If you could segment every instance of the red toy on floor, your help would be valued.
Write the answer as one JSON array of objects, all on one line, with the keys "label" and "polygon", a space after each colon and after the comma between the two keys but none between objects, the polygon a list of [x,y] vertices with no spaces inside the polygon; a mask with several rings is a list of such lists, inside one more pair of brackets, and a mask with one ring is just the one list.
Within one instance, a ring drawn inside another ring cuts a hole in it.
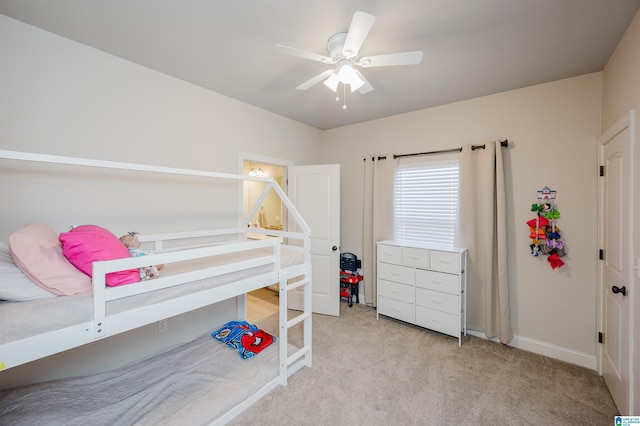
[{"label": "red toy on floor", "polygon": [[340,266],[341,270],[340,275],[340,297],[348,299],[348,306],[352,308],[353,302],[353,298],[355,297],[357,303],[359,303],[359,284],[364,277],[358,273],[358,270],[361,266],[361,262],[355,254],[346,252],[340,254]]},{"label": "red toy on floor", "polygon": [[357,272],[354,274],[347,271],[341,270],[340,279],[340,297],[348,299],[348,305],[350,308],[353,304],[353,297],[355,297],[357,303],[359,303],[359,284],[363,277],[362,275],[358,275]]}]

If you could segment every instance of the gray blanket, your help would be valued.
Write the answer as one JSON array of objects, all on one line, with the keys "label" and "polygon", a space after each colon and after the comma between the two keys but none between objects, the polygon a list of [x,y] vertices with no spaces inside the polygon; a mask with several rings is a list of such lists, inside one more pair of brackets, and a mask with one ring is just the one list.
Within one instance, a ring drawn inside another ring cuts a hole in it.
[{"label": "gray blanket", "polygon": [[207,335],[189,343],[117,370],[91,376],[32,385],[0,392],[0,425],[83,425],[200,425],[209,423],[258,390],[278,374],[278,344],[273,344],[253,358],[242,360],[237,352]]}]

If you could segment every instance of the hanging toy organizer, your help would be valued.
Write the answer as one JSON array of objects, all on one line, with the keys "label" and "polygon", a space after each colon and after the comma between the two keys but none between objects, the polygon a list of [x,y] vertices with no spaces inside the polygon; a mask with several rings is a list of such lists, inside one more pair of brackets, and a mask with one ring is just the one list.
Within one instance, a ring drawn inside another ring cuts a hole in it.
[{"label": "hanging toy organizer", "polygon": [[531,211],[536,213],[536,217],[526,222],[530,231],[530,236],[532,243],[530,244],[531,254],[536,257],[543,255],[546,256],[550,266],[554,269],[561,267],[565,263],[560,259],[566,255],[565,246],[561,239],[560,231],[556,224],[556,219],[560,218],[559,211],[555,208],[556,191],[552,190],[545,186],[542,190],[537,191],[537,203],[531,205]]}]

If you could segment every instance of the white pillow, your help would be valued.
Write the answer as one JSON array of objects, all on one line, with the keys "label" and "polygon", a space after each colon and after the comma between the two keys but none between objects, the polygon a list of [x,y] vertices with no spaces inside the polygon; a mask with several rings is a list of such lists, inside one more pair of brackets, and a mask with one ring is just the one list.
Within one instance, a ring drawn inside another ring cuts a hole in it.
[{"label": "white pillow", "polygon": [[8,246],[0,241],[0,300],[13,301],[25,301],[46,298],[55,297],[55,295],[41,288],[28,278],[17,266],[11,258]]}]

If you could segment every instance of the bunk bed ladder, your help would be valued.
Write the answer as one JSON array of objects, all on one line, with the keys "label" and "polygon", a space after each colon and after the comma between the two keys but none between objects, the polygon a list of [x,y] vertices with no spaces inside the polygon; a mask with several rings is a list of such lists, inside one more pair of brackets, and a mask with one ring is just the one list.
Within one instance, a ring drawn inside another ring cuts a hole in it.
[{"label": "bunk bed ladder", "polygon": [[[280,332],[279,342],[280,356],[280,369],[279,376],[281,385],[286,386],[288,377],[304,366],[311,367],[312,361],[311,340],[312,302],[311,269],[309,265],[299,280],[289,284],[287,276],[282,276],[279,282],[280,306],[279,318]],[[289,320],[288,316],[288,292],[296,289],[303,286],[303,311]],[[303,322],[303,347],[289,355],[288,346],[288,330]]]}]

